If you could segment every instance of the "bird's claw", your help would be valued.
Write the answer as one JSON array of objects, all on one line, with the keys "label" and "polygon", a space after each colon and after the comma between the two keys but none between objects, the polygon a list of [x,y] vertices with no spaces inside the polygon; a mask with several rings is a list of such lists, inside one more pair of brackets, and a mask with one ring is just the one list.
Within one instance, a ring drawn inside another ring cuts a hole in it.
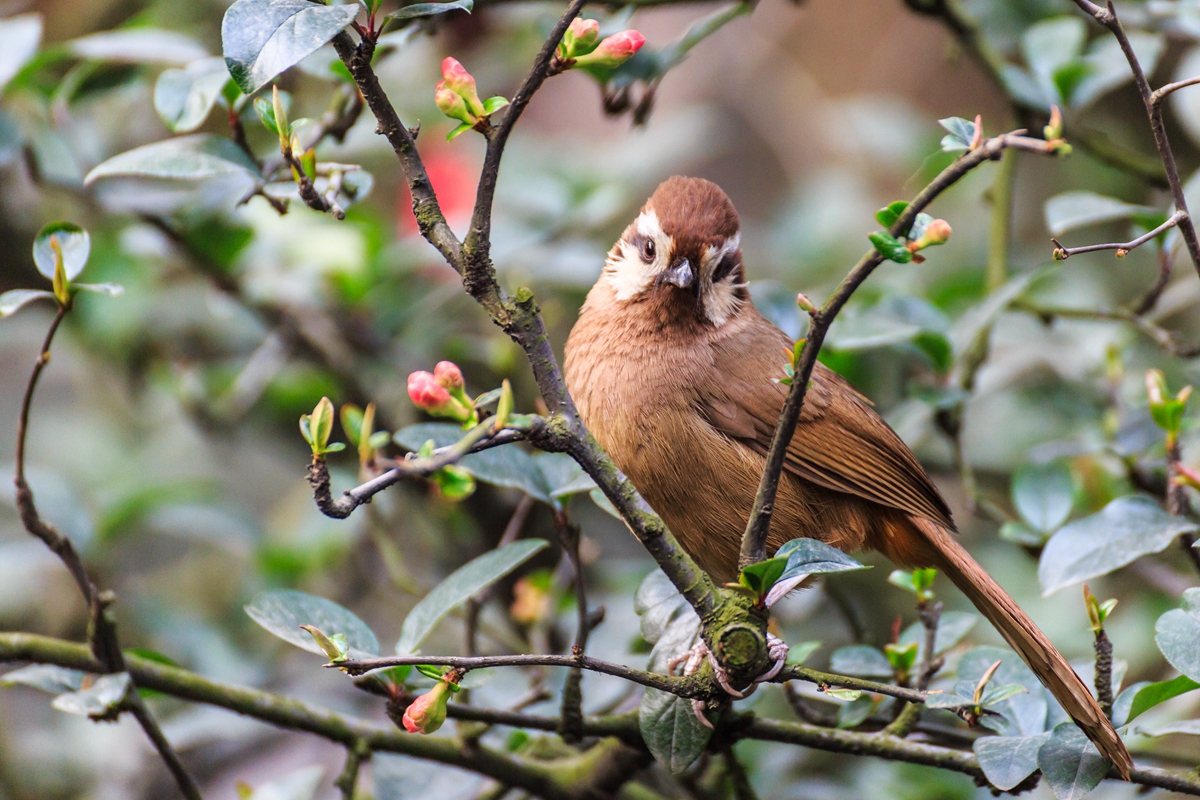
[{"label": "bird's claw", "polygon": [[[712,653],[702,638],[689,650],[667,661],[667,671],[671,676],[679,666],[683,665],[683,676],[689,676],[696,673],[706,659],[711,666],[718,683],[726,693],[735,698],[741,699],[752,693],[759,683],[771,680],[779,674],[785,664],[789,646],[781,639],[768,632],[767,637],[768,655],[773,663],[770,669],[757,678],[747,691],[739,691],[730,684],[727,672]],[[700,699],[691,700],[693,712],[698,720],[708,728],[714,727],[704,714],[707,707],[707,701]]]}]

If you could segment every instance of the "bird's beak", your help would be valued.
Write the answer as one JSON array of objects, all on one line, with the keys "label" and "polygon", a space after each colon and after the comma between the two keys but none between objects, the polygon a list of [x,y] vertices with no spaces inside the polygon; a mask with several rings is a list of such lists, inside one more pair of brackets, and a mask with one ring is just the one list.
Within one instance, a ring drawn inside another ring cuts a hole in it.
[{"label": "bird's beak", "polygon": [[660,275],[660,280],[682,289],[694,289],[698,287],[697,275],[687,258],[683,258],[672,265]]}]

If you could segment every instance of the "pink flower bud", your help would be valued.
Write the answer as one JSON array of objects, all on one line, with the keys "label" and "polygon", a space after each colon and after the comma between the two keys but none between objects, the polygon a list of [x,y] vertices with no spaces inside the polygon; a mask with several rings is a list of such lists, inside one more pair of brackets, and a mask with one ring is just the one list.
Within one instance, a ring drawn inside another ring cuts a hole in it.
[{"label": "pink flower bud", "polygon": [[613,69],[619,66],[629,59],[643,46],[645,39],[641,33],[635,30],[626,30],[605,38],[594,51],[576,58],[576,66],[604,69]]},{"label": "pink flower bud", "polygon": [[459,95],[465,102],[471,114],[477,117],[484,116],[484,109],[478,94],[475,79],[454,57],[446,57],[442,64],[443,83],[448,88]]},{"label": "pink flower bud", "polygon": [[599,22],[595,20],[587,20],[575,18],[565,33],[559,51],[560,58],[564,60],[577,58],[595,49],[599,34]]},{"label": "pink flower bud", "polygon": [[405,711],[402,721],[407,731],[411,733],[433,733],[441,727],[447,717],[447,704],[452,691],[451,684],[442,678],[431,690],[414,700]]},{"label": "pink flower bud", "polygon": [[913,252],[932,246],[943,244],[948,241],[952,232],[951,227],[944,219],[934,219],[925,229],[921,236],[917,239],[908,243],[908,249]]},{"label": "pink flower bud", "polygon": [[452,392],[464,389],[465,383],[461,370],[455,363],[448,361],[441,361],[435,367],[434,376],[439,385]]},{"label": "pink flower bud", "polygon": [[438,383],[434,375],[425,371],[417,371],[408,376],[407,387],[410,398],[416,406],[432,414],[442,414],[448,410],[453,401],[449,393],[445,387]]},{"label": "pink flower bud", "polygon": [[444,80],[438,83],[435,90],[435,100],[439,109],[447,116],[465,123],[472,124],[476,123],[476,118],[471,114],[466,102],[458,93],[449,88]]}]

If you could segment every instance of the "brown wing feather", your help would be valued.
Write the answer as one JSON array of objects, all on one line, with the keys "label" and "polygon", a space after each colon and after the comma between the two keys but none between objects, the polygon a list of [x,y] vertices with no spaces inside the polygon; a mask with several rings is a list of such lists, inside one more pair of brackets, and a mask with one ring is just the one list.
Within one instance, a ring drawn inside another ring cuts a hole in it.
[{"label": "brown wing feather", "polygon": [[[933,521],[954,531],[955,527],[945,501],[905,443],[875,412],[869,402],[836,373],[817,363],[798,426],[789,448],[785,468],[799,477],[826,488],[848,493]],[[704,412],[714,427],[765,456],[786,396],[787,388],[771,379],[783,376],[783,366],[791,340],[776,327],[762,320],[744,327],[738,336],[713,342],[714,372],[723,376],[718,395],[709,398]],[[747,349],[745,335],[753,330],[760,340]]]}]

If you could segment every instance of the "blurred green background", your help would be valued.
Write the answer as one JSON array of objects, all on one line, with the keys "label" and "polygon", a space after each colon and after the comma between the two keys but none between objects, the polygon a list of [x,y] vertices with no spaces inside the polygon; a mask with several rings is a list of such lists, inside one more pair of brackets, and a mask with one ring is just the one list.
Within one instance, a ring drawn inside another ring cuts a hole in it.
[{"label": "blurred green background", "polygon": [[[92,233],[88,280],[123,283],[123,297],[83,296],[68,319],[34,405],[29,474],[44,515],[81,547],[100,585],[116,590],[123,644],[150,647],[211,678],[259,686],[382,720],[381,703],[252,624],[241,607],[263,588],[296,587],[346,604],[389,642],[415,599],[456,566],[494,545],[520,500],[518,491],[483,485],[471,499],[451,504],[422,483],[400,485],[345,523],[321,517],[303,477],[308,455],[295,423],[320,398],[379,405],[380,424],[393,431],[421,419],[405,395],[405,376],[447,358],[462,365],[473,393],[513,381],[520,411],[536,409],[536,391],[520,351],[488,320],[417,231],[393,155],[366,112],[341,145],[323,145],[320,159],[362,164],[375,177],[371,194],[338,222],[295,203],[282,218],[259,197],[239,207],[213,192],[182,205],[163,187],[85,190],[81,178],[105,158],[171,134],[154,112],[154,81],[179,53],[145,63],[104,62],[86,72],[52,64],[0,98],[0,290],[44,285],[29,256],[33,237],[45,222],[69,218]],[[532,286],[559,351],[609,246],[660,180],[678,172],[718,181],[741,211],[746,269],[756,301],[793,335],[801,331],[793,293],[822,299],[866,248],[876,208],[913,194],[954,156],[939,151],[939,117],[982,115],[987,133],[1044,124],[1044,114],[1019,112],[942,19],[915,13],[901,2],[767,0],[701,43],[663,79],[646,126],[604,115],[595,81],[573,72],[549,81],[518,126],[501,169],[492,253],[505,287]],[[1077,589],[1041,597],[1035,549],[999,539],[997,523],[973,517],[935,414],[952,401],[963,335],[985,297],[998,166],[981,167],[944,195],[930,211],[953,225],[953,238],[921,264],[884,264],[837,322],[823,358],[865,392],[918,453],[954,509],[965,543],[1071,659],[1090,659],[1090,633]],[[1024,464],[1056,461],[1072,471],[1077,518],[1131,489],[1112,444],[1162,460],[1144,403],[1143,370],[1160,366],[1174,387],[1198,379],[1197,369],[1120,322],[1044,320],[1012,308],[996,317],[989,356],[965,405],[962,442],[983,494],[1011,516],[1010,476]],[[384,85],[406,122],[421,121],[420,149],[454,231],[464,234],[484,144],[473,134],[445,142],[450,126],[432,103],[441,58],[454,54],[478,79],[482,93],[511,96],[559,9],[539,3],[480,4],[473,15],[447,19],[376,63]],[[133,721],[101,726],[51,709],[43,694],[20,688],[0,690],[0,799],[168,797],[175,791]],[[1104,252],[1053,265],[1044,202],[1066,191],[1085,190],[1163,209],[1167,194],[1077,146],[1069,159],[1017,156],[1008,276],[1039,272],[1025,298],[1041,304],[1109,309],[1138,298],[1159,271],[1150,245],[1119,261]],[[155,700],[166,730],[214,800],[236,797],[235,781],[257,786],[316,763],[325,769],[317,797],[331,797],[341,753],[329,743],[203,707]],[[740,744],[762,798],[963,798],[987,794],[960,775],[779,745]],[[885,583],[890,565],[868,554],[874,568],[789,597],[776,614],[787,641],[824,643],[808,663],[822,666],[841,644],[888,642],[894,618],[914,621],[910,597]],[[87,621],[72,581],[52,554],[22,531],[8,492],[0,500],[0,628],[81,638]],[[589,652],[642,666],[632,594],[653,563],[621,525],[580,494],[569,509],[584,530],[589,591],[608,611]],[[7,0],[0,15],[41,14],[44,46],[123,26],[163,27],[218,55],[224,1]],[[1170,676],[1153,642],[1154,621],[1196,577],[1174,549],[1091,583],[1096,596],[1121,598],[1109,630],[1130,682]],[[13,452],[19,399],[51,315],[34,305],[0,324],[0,454]],[[990,48],[1022,66],[1021,35],[1043,18],[1077,14],[1066,0],[976,0],[961,7]],[[1187,3],[1123,4],[1130,23],[1163,36],[1155,82],[1196,74],[1200,30]],[[565,648],[575,628],[570,604],[530,625],[509,620],[510,579],[484,608],[485,650]],[[1066,138],[1076,122],[1135,152],[1154,153],[1142,107],[1129,82],[1070,110]],[[1183,251],[1152,319],[1195,340],[1200,286]],[[1200,94],[1179,94],[1167,123],[1185,177],[1200,163]],[[653,47],[676,39],[710,4],[640,9],[631,20]],[[292,116],[320,117],[335,84],[294,69],[280,82],[294,94]],[[476,692],[475,702],[502,705],[527,692],[535,674],[511,671]],[[624,683],[590,674],[584,682],[587,709],[629,703]],[[1126,238],[1131,225],[1125,219],[1062,236],[1068,245]],[[745,705],[767,715],[788,714],[779,687],[764,688]],[[450,619],[425,649],[458,653],[462,623]],[[479,785],[454,777],[425,797],[473,797]],[[182,248],[143,215],[173,213],[186,239]],[[534,507],[524,534],[554,538],[547,507]],[[333,460],[336,492],[357,479],[350,454]],[[1157,745],[1195,763],[1195,738],[1177,737]],[[250,143],[264,155],[275,145],[250,113]],[[226,134],[225,109],[217,109],[200,130]],[[1131,798],[1136,788],[1108,783],[1095,796]],[[958,592],[938,582],[948,608],[970,609]],[[378,800],[407,795],[375,774]],[[998,636],[979,623],[966,641],[998,644]],[[558,556],[544,554],[534,566],[554,571]],[[1196,715],[1184,697],[1168,713]],[[562,672],[546,671],[547,687],[561,686]],[[1200,456],[1187,435],[1183,459]],[[530,709],[553,714],[556,698]]]}]

